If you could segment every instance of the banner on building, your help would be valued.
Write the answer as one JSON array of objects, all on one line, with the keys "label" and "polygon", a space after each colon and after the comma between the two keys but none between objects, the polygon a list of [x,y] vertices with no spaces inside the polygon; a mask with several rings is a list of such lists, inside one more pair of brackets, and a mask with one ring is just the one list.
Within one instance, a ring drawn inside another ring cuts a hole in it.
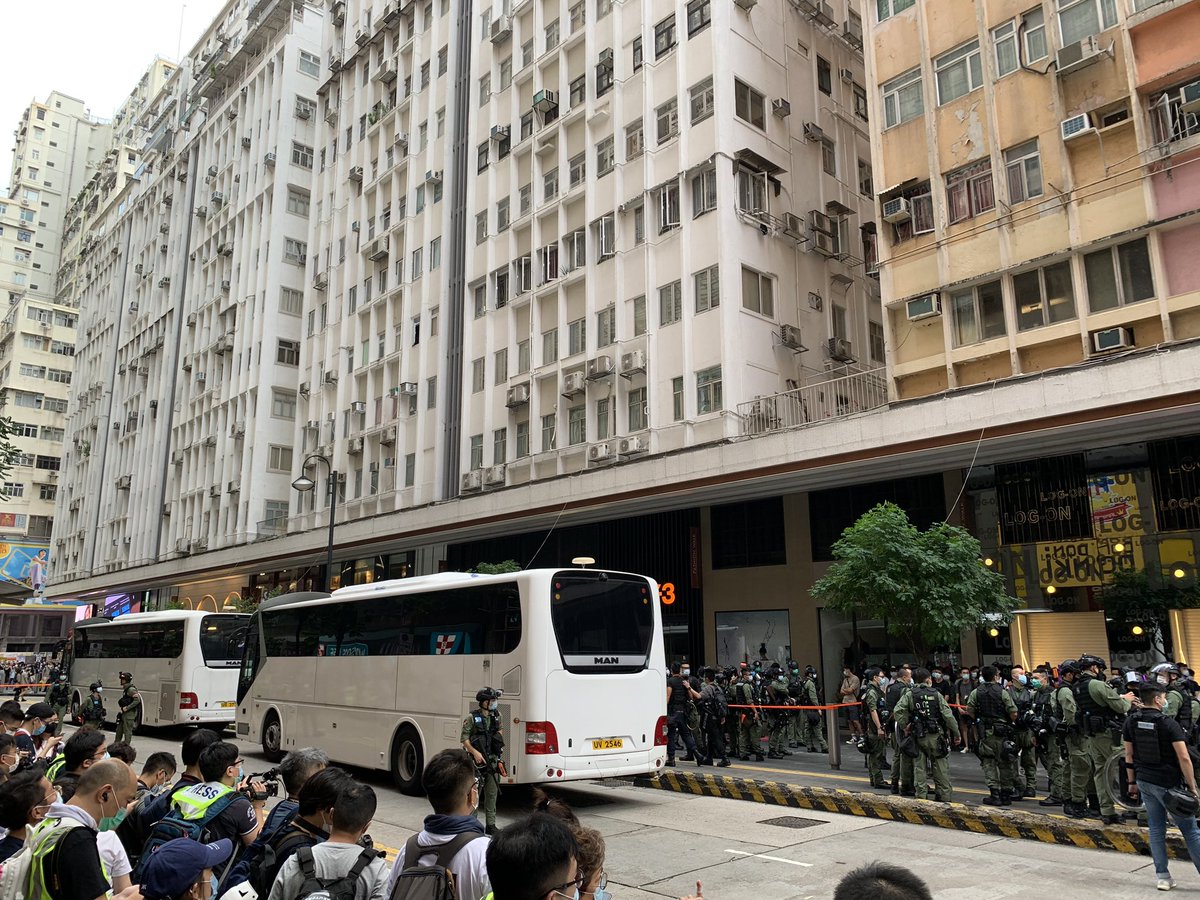
[{"label": "banner on building", "polygon": [[17,543],[0,543],[0,575],[7,583],[25,586],[38,595],[44,591],[48,575],[48,550],[45,545]]}]

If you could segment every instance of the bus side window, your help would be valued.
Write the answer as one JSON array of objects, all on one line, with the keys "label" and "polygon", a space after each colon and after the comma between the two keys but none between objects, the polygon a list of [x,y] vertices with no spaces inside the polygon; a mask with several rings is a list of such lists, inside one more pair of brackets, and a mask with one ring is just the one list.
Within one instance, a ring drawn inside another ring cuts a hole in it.
[{"label": "bus side window", "polygon": [[259,643],[259,617],[256,616],[251,622],[246,635],[246,641],[241,670],[239,676],[237,699],[239,703],[244,699],[252,684],[258,669],[260,648]]}]

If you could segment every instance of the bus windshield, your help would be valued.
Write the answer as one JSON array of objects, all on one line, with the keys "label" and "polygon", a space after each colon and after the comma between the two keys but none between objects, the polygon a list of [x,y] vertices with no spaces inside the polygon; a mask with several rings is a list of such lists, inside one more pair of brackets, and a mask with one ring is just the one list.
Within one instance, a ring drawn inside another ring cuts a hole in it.
[{"label": "bus windshield", "polygon": [[210,668],[241,668],[248,621],[244,615],[210,615],[204,617],[201,622],[199,643],[205,665]]},{"label": "bus windshield", "polygon": [[648,580],[634,576],[574,571],[557,573],[552,582],[551,614],[553,627],[565,668],[570,672],[595,674],[644,670],[648,663],[653,634],[654,602]]}]

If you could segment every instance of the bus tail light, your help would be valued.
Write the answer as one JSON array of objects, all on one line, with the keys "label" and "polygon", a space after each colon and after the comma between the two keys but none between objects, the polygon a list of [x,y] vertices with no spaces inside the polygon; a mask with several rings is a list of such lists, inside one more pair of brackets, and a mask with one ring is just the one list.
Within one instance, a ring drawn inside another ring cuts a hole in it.
[{"label": "bus tail light", "polygon": [[559,753],[557,733],[554,725],[550,722],[537,722],[527,721],[525,732],[525,754],[555,754]]},{"label": "bus tail light", "polygon": [[668,721],[666,716],[660,716],[656,723],[654,734],[654,746],[667,746],[668,742]]},{"label": "bus tail light", "polygon": [[198,697],[196,693],[188,692],[180,693],[179,709],[198,709]]}]

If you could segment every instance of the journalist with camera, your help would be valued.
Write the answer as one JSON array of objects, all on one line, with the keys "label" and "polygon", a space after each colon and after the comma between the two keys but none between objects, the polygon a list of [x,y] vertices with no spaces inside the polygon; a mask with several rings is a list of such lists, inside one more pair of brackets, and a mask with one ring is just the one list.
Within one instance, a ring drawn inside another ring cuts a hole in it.
[{"label": "journalist with camera", "polygon": [[502,760],[504,741],[501,718],[494,704],[504,694],[501,690],[484,687],[475,694],[478,707],[464,719],[460,736],[461,744],[474,760],[480,782],[480,794],[484,808],[487,835],[496,835],[496,806],[501,775],[507,775]]},{"label": "journalist with camera", "polygon": [[1140,708],[1129,716],[1122,730],[1124,754],[1130,797],[1141,798],[1147,815],[1151,855],[1155,866],[1158,890],[1170,890],[1176,885],[1168,870],[1168,857],[1165,843],[1167,814],[1183,836],[1193,863],[1200,871],[1200,829],[1195,818],[1198,807],[1196,777],[1184,732],[1176,720],[1163,713],[1166,702],[1166,687],[1155,682],[1139,685]]}]

